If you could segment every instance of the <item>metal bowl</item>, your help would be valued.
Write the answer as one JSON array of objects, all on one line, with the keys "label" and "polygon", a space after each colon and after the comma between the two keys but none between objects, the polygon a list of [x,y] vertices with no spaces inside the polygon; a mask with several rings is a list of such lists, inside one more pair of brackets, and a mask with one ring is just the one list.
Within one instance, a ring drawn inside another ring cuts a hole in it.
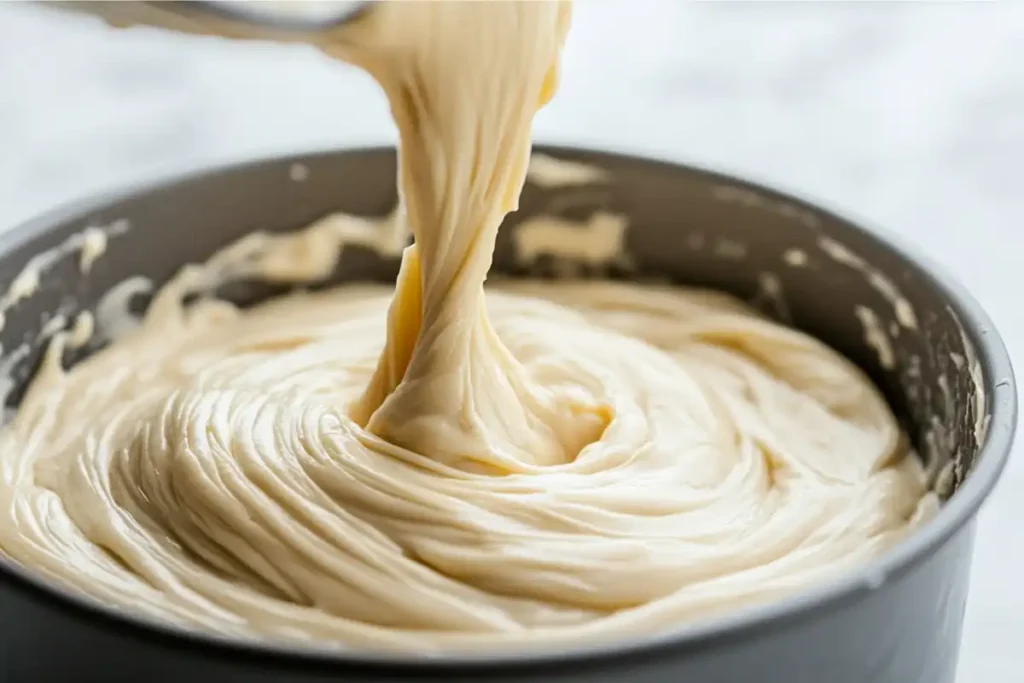
[{"label": "metal bowl", "polygon": [[[712,172],[645,159],[572,149],[538,148],[537,153],[599,166],[606,174],[600,182],[556,187],[528,183],[520,207],[500,231],[493,269],[498,274],[670,280],[728,290],[832,345],[866,370],[881,386],[935,475],[935,486],[948,498],[938,516],[890,552],[861,568],[780,601],[689,624],[669,633],[559,652],[423,657],[349,653],[222,639],[144,620],[48,584],[24,568],[0,560],[0,680],[11,681],[209,680],[224,683],[343,681],[350,683],[417,680],[434,675],[450,681],[734,682],[953,683],[967,595],[976,514],[1007,461],[1016,422],[1016,397],[1010,361],[996,331],[978,304],[944,273],[914,251],[820,207],[756,184]],[[34,255],[53,249],[38,292],[9,309],[0,338],[6,350],[38,337],[54,313],[93,310],[109,288],[140,274],[160,285],[185,263],[198,262],[247,232],[293,230],[334,211],[383,216],[395,205],[396,157],[392,149],[363,149],[281,158],[196,173],[61,210],[0,236],[0,282],[10,282]],[[526,218],[543,214],[584,220],[598,212],[629,217],[623,258],[609,263],[580,263],[540,252],[526,262],[516,253],[513,235]],[[353,247],[341,259],[334,280],[394,280],[399,263]],[[104,257],[82,275],[74,236],[90,225],[119,225]],[[15,384],[7,403],[13,408],[40,357],[42,342],[23,357],[8,354],[6,365]],[[249,302],[278,290],[249,282],[224,294]]]}]

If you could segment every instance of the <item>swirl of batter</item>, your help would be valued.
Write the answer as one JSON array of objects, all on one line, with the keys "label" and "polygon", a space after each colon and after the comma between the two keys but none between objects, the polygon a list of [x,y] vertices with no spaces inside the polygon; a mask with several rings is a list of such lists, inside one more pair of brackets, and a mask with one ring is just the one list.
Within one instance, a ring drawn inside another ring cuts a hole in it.
[{"label": "swirl of batter", "polygon": [[383,3],[334,50],[374,74],[388,95],[401,136],[399,227],[413,234],[395,288],[350,285],[319,293],[295,293],[244,311],[199,293],[240,274],[301,282],[326,277],[342,244],[379,229],[359,219],[338,217],[332,245],[316,227],[291,237],[251,236],[200,266],[187,267],[157,295],[140,327],[67,372],[59,366],[66,335],[56,337],[13,422],[1,432],[0,549],[18,562],[107,603],[201,629],[249,637],[310,640],[350,647],[421,651],[544,645],[654,631],[744,604],[769,600],[867,560],[897,541],[935,507],[922,469],[881,395],[855,366],[808,335],[776,325],[726,295],[676,288],[593,282],[513,283],[483,290],[499,224],[516,203],[526,174],[533,114],[554,92],[559,51],[568,29],[569,5],[561,2],[421,3]]}]

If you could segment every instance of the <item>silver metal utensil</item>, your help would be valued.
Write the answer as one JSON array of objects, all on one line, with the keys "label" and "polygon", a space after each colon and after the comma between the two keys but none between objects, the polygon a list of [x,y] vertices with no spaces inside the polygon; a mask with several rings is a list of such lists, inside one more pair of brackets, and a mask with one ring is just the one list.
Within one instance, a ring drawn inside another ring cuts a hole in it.
[{"label": "silver metal utensil", "polygon": [[157,2],[147,1],[44,1],[38,4],[95,16],[116,27],[123,28],[146,26],[193,34],[243,39],[317,43],[324,36],[359,17],[373,3],[356,0],[335,0],[313,1],[291,0],[174,0]]}]

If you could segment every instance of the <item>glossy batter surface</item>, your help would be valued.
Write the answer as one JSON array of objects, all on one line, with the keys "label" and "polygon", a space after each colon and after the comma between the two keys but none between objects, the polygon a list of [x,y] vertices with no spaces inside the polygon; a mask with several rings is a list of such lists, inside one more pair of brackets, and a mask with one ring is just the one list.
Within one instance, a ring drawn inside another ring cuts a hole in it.
[{"label": "glossy batter surface", "polygon": [[57,363],[64,338],[59,336],[13,423],[1,432],[0,549],[24,565],[109,603],[224,634],[320,641],[354,647],[424,651],[560,644],[664,629],[738,605],[773,599],[876,556],[930,513],[936,501],[883,399],[862,373],[820,342],[761,318],[731,298],[705,292],[610,283],[517,283],[483,291],[499,224],[516,205],[528,165],[532,115],[554,92],[559,51],[568,29],[569,4],[555,2],[381,3],[336,52],[373,73],[388,95],[401,136],[401,207],[390,223],[399,237],[378,247],[397,252],[411,234],[395,289],[359,285],[285,297],[244,312],[209,298],[186,308],[184,298],[242,271],[298,282],[329,274],[338,246],[382,232],[355,218],[333,233],[315,229],[291,239],[254,236],[202,267],[188,267],[158,295],[142,326],[67,373]]}]

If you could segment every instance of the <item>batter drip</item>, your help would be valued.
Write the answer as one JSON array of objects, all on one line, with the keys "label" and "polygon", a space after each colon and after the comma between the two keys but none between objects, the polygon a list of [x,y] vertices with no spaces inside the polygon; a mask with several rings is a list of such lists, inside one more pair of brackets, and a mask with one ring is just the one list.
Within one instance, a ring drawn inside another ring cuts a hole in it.
[{"label": "batter drip", "polygon": [[142,326],[67,372],[59,364],[66,337],[58,335],[11,424],[1,433],[0,548],[18,562],[107,603],[219,633],[415,651],[559,644],[662,629],[732,607],[775,598],[869,559],[900,539],[936,507],[923,472],[880,394],[857,368],[816,340],[763,319],[734,299],[714,293],[613,283],[520,283],[482,290],[499,226],[516,204],[527,172],[532,117],[555,91],[559,52],[569,27],[570,5],[563,2],[382,3],[328,51],[366,68],[386,91],[401,136],[399,220],[414,234],[394,289],[351,285],[316,294],[293,294],[245,311],[208,297],[186,307],[185,299],[239,273],[303,282],[328,274],[311,232],[283,239],[254,235],[202,265],[185,268],[155,299]]}]

